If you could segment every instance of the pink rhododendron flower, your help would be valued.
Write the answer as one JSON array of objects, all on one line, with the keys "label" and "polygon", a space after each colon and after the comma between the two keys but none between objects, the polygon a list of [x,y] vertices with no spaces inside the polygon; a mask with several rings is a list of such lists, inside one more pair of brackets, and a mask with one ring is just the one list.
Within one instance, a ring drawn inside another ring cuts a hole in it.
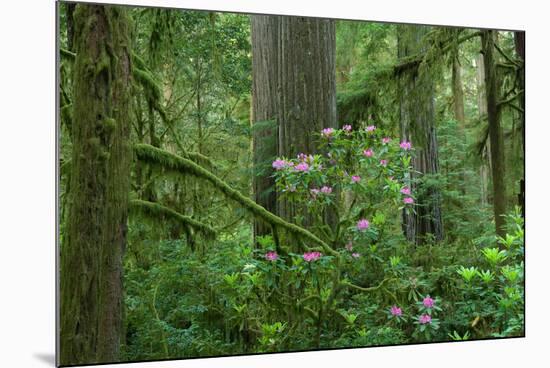
[{"label": "pink rhododendron flower", "polygon": [[429,295],[423,299],[423,305],[427,308],[432,308],[434,305],[434,301]]},{"label": "pink rhododendron flower", "polygon": [[430,315],[428,314],[424,314],[419,317],[419,323],[422,324],[426,324],[431,323],[432,319]]},{"label": "pink rhododendron flower", "polygon": [[328,186],[324,186],[321,188],[321,192],[325,194],[329,194],[332,193],[332,188]]},{"label": "pink rhododendron flower", "polygon": [[307,252],[303,254],[303,259],[307,262],[309,262],[314,261],[318,259],[323,255],[319,252],[316,251],[312,252]]},{"label": "pink rhododendron flower", "polygon": [[333,135],[334,131],[334,129],[332,128],[324,128],[321,133],[323,137],[329,138]]},{"label": "pink rhododendron flower", "polygon": [[274,261],[278,259],[278,254],[274,251],[270,251],[265,254],[265,259],[269,261]]},{"label": "pink rhododendron flower", "polygon": [[382,137],[382,143],[385,144],[389,143],[391,140],[392,139],[388,137],[384,137],[383,139]]},{"label": "pink rhododendron flower", "polygon": [[346,125],[344,125],[342,129],[347,132],[351,132],[352,128],[352,126],[348,124]]},{"label": "pink rhododendron flower", "polygon": [[310,188],[310,192],[314,198],[320,193],[320,190],[315,188],[311,189]]},{"label": "pink rhododendron flower", "polygon": [[387,166],[388,162],[387,160],[383,159],[381,160],[380,161],[380,165],[385,166]]},{"label": "pink rhododendron flower", "polygon": [[412,204],[414,203],[414,199],[411,197],[407,197],[403,199],[403,202],[406,204]]},{"label": "pink rhododendron flower", "polygon": [[347,243],[346,246],[345,246],[348,251],[352,251],[353,247],[353,245],[351,241]]},{"label": "pink rhododendron flower", "polygon": [[402,309],[399,307],[395,305],[394,305],[390,308],[390,312],[392,316],[402,316]]},{"label": "pink rhododendron flower", "polygon": [[372,125],[371,126],[367,126],[366,130],[367,132],[371,132],[375,130],[376,128],[376,126]]},{"label": "pink rhododendron flower", "polygon": [[403,141],[400,143],[400,147],[405,150],[409,150],[413,147],[412,146],[411,142],[407,141]]},{"label": "pink rhododendron flower", "polygon": [[272,167],[277,170],[280,170],[286,167],[287,163],[285,160],[277,159],[272,163]]},{"label": "pink rhododendron flower", "polygon": [[368,150],[364,150],[363,153],[366,157],[371,157],[373,156],[373,152],[372,149],[366,149]]},{"label": "pink rhododendron flower", "polygon": [[363,231],[367,229],[369,226],[370,225],[368,220],[364,219],[362,219],[358,221],[356,226],[359,231]]},{"label": "pink rhododendron flower", "polygon": [[354,253],[352,253],[352,257],[357,258],[361,257],[360,256],[360,254],[356,252]]},{"label": "pink rhododendron flower", "polygon": [[295,166],[295,170],[298,171],[305,172],[309,170],[309,165],[307,163],[303,162],[302,162]]},{"label": "pink rhododendron flower", "polygon": [[405,195],[410,195],[411,193],[411,191],[409,187],[403,187],[400,192]]},{"label": "pink rhododendron flower", "polygon": [[353,183],[356,183],[360,181],[361,179],[361,177],[359,176],[352,176],[351,180],[352,180]]}]

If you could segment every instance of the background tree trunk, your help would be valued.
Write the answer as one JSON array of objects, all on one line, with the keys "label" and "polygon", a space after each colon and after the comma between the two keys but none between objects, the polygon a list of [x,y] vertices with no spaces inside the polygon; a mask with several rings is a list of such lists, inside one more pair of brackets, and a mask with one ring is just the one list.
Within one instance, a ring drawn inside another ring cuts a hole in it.
[{"label": "background tree trunk", "polygon": [[495,33],[491,30],[482,30],[482,49],[484,62],[486,94],[487,98],[487,113],[489,128],[490,149],[492,169],[493,193],[493,205],[497,236],[505,236],[504,219],[502,216],[506,213],[506,193],[504,179],[505,175],[504,154],[503,138],[502,131],[500,124],[500,116],[499,109],[497,105],[499,97],[497,74],[494,53]]},{"label": "background tree trunk", "polygon": [[[420,67],[411,67],[401,72],[399,76],[400,106],[400,121],[401,139],[411,141],[416,150],[416,155],[413,161],[413,169],[420,173],[420,181],[425,174],[435,174],[439,173],[438,151],[434,118],[434,109],[433,84],[432,79],[427,70],[421,65]],[[421,186],[412,187],[417,199],[416,213],[403,211],[403,230],[407,239],[418,244],[424,243],[429,233],[437,242],[443,238],[443,225],[441,211],[441,197],[438,188]],[[422,37],[428,32],[428,27],[412,26],[400,26],[398,33],[398,58],[402,59],[420,53],[424,50]],[[411,173],[413,179],[415,174]]]},{"label": "background tree trunk", "polygon": [[[294,157],[299,153],[313,154],[318,151],[316,143],[317,138],[315,134],[328,127],[337,128],[336,106],[335,25],[333,20],[297,17],[281,17],[278,36],[278,125],[279,129],[278,150],[279,156]],[[278,202],[278,214],[284,218],[295,222],[295,215],[303,215],[306,226],[308,221],[304,211],[298,210],[285,200]],[[335,219],[333,214],[329,213],[325,218],[329,225],[333,225]]]},{"label": "background tree trunk", "polygon": [[74,77],[74,123],[72,134],[71,198],[68,207],[66,236],[61,247],[61,299],[60,364],[65,365],[118,361],[122,324],[122,259],[126,241],[127,221],[127,206],[129,189],[131,154],[129,143],[129,107],[131,76],[130,44],[126,9],[119,7],[88,5],[78,4],[74,14],[75,29],[74,44],[76,55]]},{"label": "background tree trunk", "polygon": [[[458,130],[463,140],[466,141],[466,123],[464,105],[464,98],[463,85],[461,73],[459,46],[458,45],[453,49],[452,60],[452,80],[453,100],[454,116],[458,124]],[[460,187],[462,194],[466,194],[466,178],[464,161],[462,163],[460,168],[461,172],[460,178],[462,183]]]},{"label": "background tree trunk", "polygon": [[[252,114],[254,174],[253,181],[254,198],[256,202],[272,213],[276,213],[277,198],[271,164],[277,155],[277,138],[278,134],[277,123],[277,60],[277,47],[278,27],[280,20],[278,16],[251,15],[252,64]],[[254,237],[271,233],[271,227],[260,220],[254,219]]]},{"label": "background tree trunk", "polygon": [[[484,125],[487,118],[487,105],[485,83],[485,71],[484,67],[483,54],[477,54],[476,63],[477,100],[477,104],[479,113],[479,124]],[[488,153],[490,150],[490,142],[487,140],[484,148],[481,153],[480,178],[481,193],[480,197],[483,204],[488,204],[489,202],[488,188],[489,178],[489,171],[491,171],[490,156]]]},{"label": "background tree trunk", "polygon": [[[524,91],[519,98],[520,100],[520,106],[523,111],[521,114],[521,136],[522,147],[524,158],[525,156],[525,32],[519,31],[514,33],[515,37],[515,45],[516,53],[518,57],[522,63],[522,65],[518,70],[518,78],[520,87],[519,88]],[[523,179],[521,179],[518,197],[518,203],[522,210],[522,215],[525,216],[525,183]]]}]

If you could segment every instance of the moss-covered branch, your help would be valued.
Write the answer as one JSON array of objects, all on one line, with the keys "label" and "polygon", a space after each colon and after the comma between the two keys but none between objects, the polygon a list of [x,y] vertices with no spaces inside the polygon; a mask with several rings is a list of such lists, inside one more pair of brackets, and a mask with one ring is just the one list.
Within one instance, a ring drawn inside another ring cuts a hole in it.
[{"label": "moss-covered branch", "polygon": [[[394,66],[394,73],[398,74],[408,69],[417,67],[425,60],[426,56],[425,52],[417,55],[410,56],[400,63]],[[455,46],[462,43],[467,41],[473,38],[481,36],[481,32],[477,31],[463,36],[455,40],[450,41],[446,42],[443,46],[435,46],[440,48],[439,52],[437,53],[438,57],[445,53],[449,52]]]},{"label": "moss-covered branch", "polygon": [[204,235],[209,238],[213,238],[216,233],[212,227],[195,220],[188,216],[183,215],[172,209],[157,203],[136,199],[129,201],[130,208],[139,210],[149,215],[156,216],[165,216],[177,221],[185,225],[193,228]]},{"label": "moss-covered branch", "polygon": [[146,144],[135,144],[134,150],[138,159],[147,162],[160,165],[165,168],[175,171],[195,176],[203,179],[209,182],[228,197],[238,203],[255,216],[270,224],[279,228],[283,228],[294,234],[310,241],[322,247],[323,251],[332,255],[338,256],[338,252],[332,249],[329,245],[307,230],[294,224],[290,223],[275,215],[231,187],[226,183],[215,175],[190,160]]},{"label": "moss-covered branch", "polygon": [[350,288],[364,292],[372,292],[377,290],[384,286],[388,282],[396,280],[397,279],[391,278],[384,278],[378,285],[371,287],[366,288],[353,284],[348,280],[345,280],[340,283],[341,286]]}]

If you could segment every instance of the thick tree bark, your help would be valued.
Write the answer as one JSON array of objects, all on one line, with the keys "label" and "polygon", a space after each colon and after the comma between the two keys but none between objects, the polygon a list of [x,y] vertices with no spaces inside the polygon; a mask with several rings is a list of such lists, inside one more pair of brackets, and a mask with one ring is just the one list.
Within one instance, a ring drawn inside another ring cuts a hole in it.
[{"label": "thick tree bark", "polygon": [[[282,156],[293,157],[300,153],[312,154],[318,152],[317,141],[317,135],[324,128],[330,127],[337,128],[336,106],[335,23],[331,20],[297,17],[281,17],[278,35],[278,107],[278,154]],[[295,221],[295,215],[304,216],[304,224],[308,224],[308,218],[306,209],[297,209],[290,202],[282,200],[278,204],[278,214],[285,219]],[[325,221],[332,226],[335,220],[334,214],[328,212]]]},{"label": "thick tree bark", "polygon": [[68,209],[66,237],[61,245],[60,281],[61,285],[60,318],[60,363],[64,365],[118,361],[122,326],[123,301],[122,284],[122,259],[126,242],[128,201],[131,155],[129,144],[129,116],[131,73],[130,45],[127,12],[125,8],[117,7],[78,4],[74,14],[75,27],[74,44],[76,55],[74,74],[74,123],[72,140],[71,195]]},{"label": "thick tree bark", "polygon": [[[276,207],[277,199],[271,163],[277,155],[277,89],[278,67],[277,47],[278,27],[281,18],[277,16],[251,15],[252,62],[252,74],[253,78],[252,91],[252,113],[253,143],[254,175],[253,180],[254,198],[256,202],[272,213],[276,213]],[[254,219],[254,237],[271,233],[271,226],[258,219]]]},{"label": "thick tree bark", "polygon": [[494,55],[495,31],[485,29],[482,33],[482,46],[485,74],[485,80],[487,104],[487,113],[489,128],[490,150],[491,158],[493,190],[493,205],[497,236],[505,236],[505,231],[504,226],[505,222],[503,216],[506,212],[506,190],[504,181],[505,175],[504,155],[503,136],[500,124],[500,115],[498,106],[499,94],[496,66]]},{"label": "thick tree bark", "polygon": [[[414,171],[420,174],[419,178],[422,185],[422,177],[427,174],[433,175],[439,173],[438,151],[434,118],[434,108],[433,83],[428,71],[419,66],[400,71],[399,78],[400,102],[400,117],[401,139],[411,141],[416,150],[416,155],[413,160]],[[430,236],[437,241],[444,237],[441,209],[441,196],[438,188],[428,187],[417,187],[413,186],[413,190],[417,196],[416,213],[403,211],[403,230],[407,239],[418,244],[425,243]],[[398,35],[398,55],[400,59],[422,52],[424,48],[422,38],[429,28],[420,26],[401,26]],[[412,173],[410,178],[414,179],[416,174]]]}]

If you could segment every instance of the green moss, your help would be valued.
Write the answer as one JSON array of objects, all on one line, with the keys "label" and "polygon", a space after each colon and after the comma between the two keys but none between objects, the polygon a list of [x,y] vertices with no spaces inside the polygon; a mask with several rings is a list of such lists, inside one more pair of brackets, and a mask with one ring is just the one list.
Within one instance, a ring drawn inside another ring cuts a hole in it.
[{"label": "green moss", "polygon": [[158,219],[163,219],[168,218],[181,223],[185,226],[187,232],[187,227],[191,227],[201,233],[207,238],[212,239],[216,236],[216,231],[210,226],[195,220],[188,216],[183,215],[176,211],[170,208],[157,203],[136,199],[129,201],[130,209],[141,211],[146,214],[154,217]]}]

